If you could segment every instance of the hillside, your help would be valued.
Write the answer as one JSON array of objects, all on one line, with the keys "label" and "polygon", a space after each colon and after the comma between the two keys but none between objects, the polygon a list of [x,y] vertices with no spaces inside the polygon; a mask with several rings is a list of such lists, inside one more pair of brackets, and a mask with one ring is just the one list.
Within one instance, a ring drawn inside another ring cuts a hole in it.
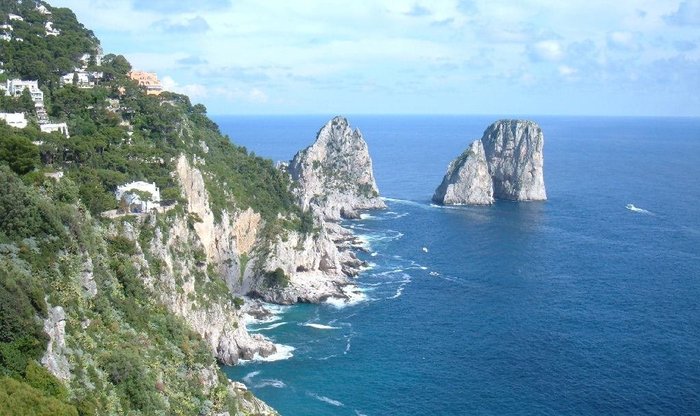
[{"label": "hillside", "polygon": [[[0,1],[0,19],[7,36],[0,40],[1,82],[0,113],[21,115],[27,126],[0,124],[0,398],[9,414],[109,415],[114,414],[273,414],[273,410],[252,396],[241,383],[230,383],[218,368],[217,361],[229,364],[274,352],[274,345],[260,336],[249,335],[238,315],[244,289],[283,286],[285,273],[274,275],[267,265],[268,255],[286,234],[312,237],[314,220],[295,205],[288,176],[275,169],[271,161],[254,156],[222,135],[202,105],[192,105],[186,96],[165,92],[153,96],[128,76],[132,68],[123,56],[102,53],[97,39],[76,20],[73,12],[43,3]],[[6,93],[14,80],[37,82],[38,89],[29,86],[15,94]],[[141,200],[153,202],[155,209],[138,210]],[[132,188],[147,183],[158,195]],[[121,189],[126,189],[128,198],[114,196]]]}]

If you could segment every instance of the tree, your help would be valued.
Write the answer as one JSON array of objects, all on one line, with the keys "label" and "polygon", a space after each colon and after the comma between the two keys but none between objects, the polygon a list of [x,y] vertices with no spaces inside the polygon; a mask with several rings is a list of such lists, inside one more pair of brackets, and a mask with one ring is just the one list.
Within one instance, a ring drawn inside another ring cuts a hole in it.
[{"label": "tree", "polygon": [[15,135],[11,135],[2,138],[0,142],[0,161],[7,163],[12,170],[18,174],[22,175],[34,170],[39,163],[39,149],[27,138]]}]

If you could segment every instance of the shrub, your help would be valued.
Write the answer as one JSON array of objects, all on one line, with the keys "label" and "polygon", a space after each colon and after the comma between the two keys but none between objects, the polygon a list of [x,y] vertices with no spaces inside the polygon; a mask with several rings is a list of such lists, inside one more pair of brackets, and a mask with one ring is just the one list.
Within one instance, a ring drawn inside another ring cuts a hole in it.
[{"label": "shrub", "polygon": [[289,285],[289,275],[288,277],[280,267],[274,270],[276,271],[266,273],[264,283],[265,281],[266,286],[271,287],[276,287],[283,288]]},{"label": "shrub", "polygon": [[2,403],[2,414],[8,416],[25,416],[29,415],[42,416],[78,416],[77,410],[72,406],[62,402],[56,398],[44,395],[41,391],[25,383],[3,376],[0,380],[0,403]]}]

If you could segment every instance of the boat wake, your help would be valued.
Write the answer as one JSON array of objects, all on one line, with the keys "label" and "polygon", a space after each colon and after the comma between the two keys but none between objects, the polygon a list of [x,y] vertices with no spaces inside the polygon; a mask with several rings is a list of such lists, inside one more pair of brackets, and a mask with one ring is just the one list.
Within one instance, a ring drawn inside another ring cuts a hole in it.
[{"label": "boat wake", "polygon": [[343,407],[344,405],[343,403],[337,400],[332,399],[328,397],[324,396],[311,392],[309,392],[308,395],[318,400],[337,407]]},{"label": "boat wake", "polygon": [[637,207],[633,204],[632,205],[631,203],[626,205],[626,209],[627,209],[633,212],[651,215],[653,215],[653,213],[647,210]]}]

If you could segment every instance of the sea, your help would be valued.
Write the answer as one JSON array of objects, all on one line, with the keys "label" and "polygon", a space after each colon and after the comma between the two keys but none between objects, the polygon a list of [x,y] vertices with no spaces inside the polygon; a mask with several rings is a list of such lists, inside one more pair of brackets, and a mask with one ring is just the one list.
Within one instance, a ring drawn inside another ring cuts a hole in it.
[{"label": "sea", "polygon": [[[275,318],[248,324],[250,331],[267,336],[279,345],[279,353],[267,360],[256,360],[223,369],[232,380],[243,380],[254,393],[285,415],[681,415],[700,414],[700,118],[524,117],[538,122],[544,131],[544,172],[548,198],[547,202],[496,202],[492,207],[446,207],[434,206],[430,199],[450,163],[499,116],[384,116],[350,115],[347,120],[364,134],[373,161],[376,180],[389,208],[367,213],[360,219],[344,223],[366,242],[367,251],[358,255],[371,266],[355,279],[364,296],[349,303],[338,302],[277,307]],[[219,116],[213,118],[232,141],[263,157],[285,162],[314,141],[317,132],[333,115],[306,116]]]}]

